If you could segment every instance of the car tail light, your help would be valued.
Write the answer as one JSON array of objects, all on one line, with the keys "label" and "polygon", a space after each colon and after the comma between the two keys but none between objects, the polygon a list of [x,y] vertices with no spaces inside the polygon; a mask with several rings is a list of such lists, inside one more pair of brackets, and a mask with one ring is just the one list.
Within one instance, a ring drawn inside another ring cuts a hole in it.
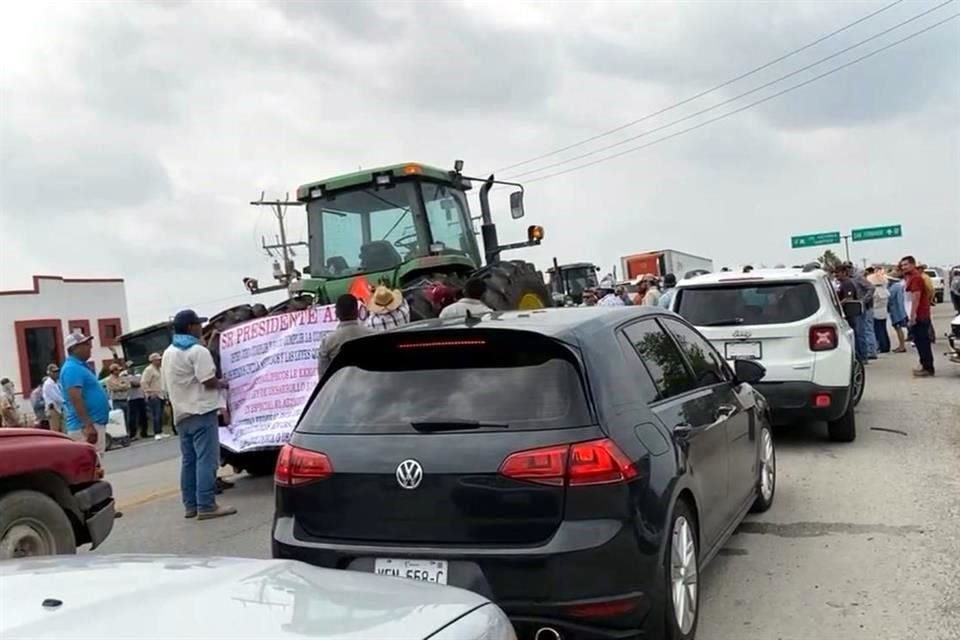
[{"label": "car tail light", "polygon": [[583,486],[622,483],[634,478],[639,474],[636,467],[609,438],[569,445],[553,446],[517,452],[508,456],[501,465],[499,472],[503,475],[515,479],[556,486]]},{"label": "car tail light", "polygon": [[275,484],[286,486],[295,486],[327,478],[333,475],[333,468],[328,456],[322,453],[302,449],[285,443],[278,457],[274,476]]},{"label": "car tail light", "polygon": [[563,487],[570,445],[562,445],[517,452],[510,455],[504,460],[499,469],[500,474],[510,478],[543,484],[559,486]]},{"label": "car tail light", "polygon": [[833,325],[812,326],[809,331],[809,347],[811,351],[823,351],[835,349],[838,345],[837,328]]}]

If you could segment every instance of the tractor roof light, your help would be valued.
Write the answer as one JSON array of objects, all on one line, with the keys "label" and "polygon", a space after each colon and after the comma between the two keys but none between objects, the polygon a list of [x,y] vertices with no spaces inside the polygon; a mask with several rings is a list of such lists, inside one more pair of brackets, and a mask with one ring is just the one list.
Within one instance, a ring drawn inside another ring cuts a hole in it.
[{"label": "tractor roof light", "polygon": [[406,164],[402,169],[402,175],[418,175],[422,174],[422,167],[417,164]]},{"label": "tractor roof light", "polygon": [[375,178],[375,183],[378,185],[390,185],[392,178],[390,174],[378,174]]},{"label": "tractor roof light", "polygon": [[313,199],[319,198],[323,196],[323,187],[314,187],[310,189],[309,194],[310,198]]}]

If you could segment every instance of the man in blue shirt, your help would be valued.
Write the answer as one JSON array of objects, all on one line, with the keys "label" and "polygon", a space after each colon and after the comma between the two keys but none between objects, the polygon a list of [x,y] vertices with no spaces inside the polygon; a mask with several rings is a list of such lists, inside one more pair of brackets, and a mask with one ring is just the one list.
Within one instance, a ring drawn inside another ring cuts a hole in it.
[{"label": "man in blue shirt", "polygon": [[109,418],[109,403],[105,392],[94,374],[86,364],[91,355],[93,337],[76,332],[66,338],[64,345],[68,355],[60,370],[59,382],[64,396],[65,433],[73,439],[94,444],[100,452],[105,451],[105,427]]}]

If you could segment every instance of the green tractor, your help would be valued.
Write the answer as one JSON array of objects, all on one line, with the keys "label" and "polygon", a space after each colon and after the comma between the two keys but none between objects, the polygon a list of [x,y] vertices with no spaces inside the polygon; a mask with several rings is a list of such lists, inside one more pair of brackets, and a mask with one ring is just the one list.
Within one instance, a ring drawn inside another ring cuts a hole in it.
[{"label": "green tractor", "polygon": [[552,267],[548,271],[550,288],[556,301],[561,306],[565,304],[580,305],[583,300],[583,292],[588,289],[596,288],[599,282],[598,277],[599,267],[591,263],[575,263],[559,265],[555,259]]},{"label": "green tractor", "polygon": [[[500,259],[502,251],[537,245],[543,240],[542,227],[528,226],[526,241],[501,246],[489,206],[489,191],[496,184],[518,187],[510,196],[511,215],[516,220],[524,215],[522,185],[487,179],[468,178],[462,174],[462,160],[450,171],[414,163],[398,164],[339,176],[303,185],[297,190],[297,200],[306,206],[309,240],[309,265],[303,269],[307,277],[291,284],[291,293],[311,294],[314,304],[328,304],[344,293],[362,291],[361,287],[383,284],[402,291],[411,308],[411,320],[433,318],[454,299],[468,278],[481,277],[487,282],[486,304],[495,310],[532,309],[551,306],[551,295],[541,275],[530,262]],[[484,266],[465,194],[475,181],[483,183],[479,190]]]}]

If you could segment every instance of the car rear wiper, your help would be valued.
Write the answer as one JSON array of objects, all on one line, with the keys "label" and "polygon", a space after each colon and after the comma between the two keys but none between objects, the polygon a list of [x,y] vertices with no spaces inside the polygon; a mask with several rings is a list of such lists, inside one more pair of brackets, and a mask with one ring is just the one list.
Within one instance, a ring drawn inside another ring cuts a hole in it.
[{"label": "car rear wiper", "polygon": [[736,317],[725,319],[712,321],[707,323],[701,324],[697,326],[712,327],[735,325],[739,325],[745,322],[744,318]]},{"label": "car rear wiper", "polygon": [[464,430],[488,428],[509,428],[509,424],[501,423],[482,422],[476,420],[454,419],[447,419],[445,420],[414,421],[409,424],[416,430],[422,432],[432,432],[447,431]]}]

